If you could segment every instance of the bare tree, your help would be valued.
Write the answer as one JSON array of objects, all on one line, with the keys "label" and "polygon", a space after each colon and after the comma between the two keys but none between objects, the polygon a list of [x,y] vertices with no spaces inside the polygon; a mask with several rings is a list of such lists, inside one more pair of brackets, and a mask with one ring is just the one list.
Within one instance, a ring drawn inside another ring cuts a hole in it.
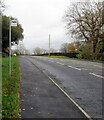
[{"label": "bare tree", "polygon": [[5,5],[3,1],[4,0],[0,0],[0,16],[5,9]]},{"label": "bare tree", "polygon": [[57,51],[56,49],[52,48],[50,48],[50,52],[53,53]]},{"label": "bare tree", "polygon": [[64,53],[68,53],[67,52],[68,43],[63,43],[60,48],[60,51]]},{"label": "bare tree", "polygon": [[41,48],[37,47],[34,49],[34,54],[38,55],[43,53],[42,52],[43,50]]},{"label": "bare tree", "polygon": [[96,2],[92,3],[88,2],[82,2],[84,3],[80,2],[82,3],[75,3],[69,8],[68,9],[66,12],[65,16],[64,17],[66,24],[66,28],[68,29],[68,33],[71,33],[75,38],[79,39],[83,39],[87,42],[93,43],[92,44],[92,52],[95,53],[96,51],[96,47],[98,43],[102,41],[101,37],[102,35],[101,31],[102,23],[102,15],[103,7],[102,2]]},{"label": "bare tree", "polygon": [[23,42],[22,41],[17,44],[19,45],[16,45],[16,49],[14,50],[18,53],[16,54],[27,54],[27,49],[25,47]]},{"label": "bare tree", "polygon": [[47,50],[43,48],[41,48],[41,53],[44,54],[48,53],[48,50]]}]

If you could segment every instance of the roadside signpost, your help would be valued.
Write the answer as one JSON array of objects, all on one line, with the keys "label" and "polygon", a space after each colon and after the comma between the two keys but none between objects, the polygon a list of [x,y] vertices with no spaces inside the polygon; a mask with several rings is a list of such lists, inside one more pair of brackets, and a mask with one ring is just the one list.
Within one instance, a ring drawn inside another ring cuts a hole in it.
[{"label": "roadside signpost", "polygon": [[17,25],[17,20],[13,19],[15,20],[11,20],[11,19],[10,17],[9,24],[9,75],[11,75],[11,27],[16,27]]}]

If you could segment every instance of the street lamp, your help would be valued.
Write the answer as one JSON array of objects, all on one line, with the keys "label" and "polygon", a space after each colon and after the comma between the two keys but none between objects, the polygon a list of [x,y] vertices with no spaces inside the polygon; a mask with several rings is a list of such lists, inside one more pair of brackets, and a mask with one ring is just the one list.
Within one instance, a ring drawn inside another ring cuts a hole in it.
[{"label": "street lamp", "polygon": [[11,75],[11,27],[16,27],[17,25],[17,20],[13,19],[15,20],[11,20],[11,18],[10,16],[9,23],[9,75]]}]

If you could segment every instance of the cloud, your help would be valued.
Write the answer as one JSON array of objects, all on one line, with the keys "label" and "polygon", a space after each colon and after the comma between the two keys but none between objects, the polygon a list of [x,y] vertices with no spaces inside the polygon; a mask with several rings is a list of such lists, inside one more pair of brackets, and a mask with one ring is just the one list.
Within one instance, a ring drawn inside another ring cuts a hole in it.
[{"label": "cloud", "polygon": [[62,22],[62,18],[65,12],[65,11],[70,4],[70,0],[7,0],[5,1],[8,7],[6,14],[9,15],[16,17],[22,25],[24,29],[24,42],[25,46],[29,49],[33,49],[35,47],[42,47],[47,49],[48,47],[48,35],[51,34],[51,43],[53,48],[55,48],[59,49],[61,44],[64,42],[69,42],[73,39],[68,36],[65,35],[65,28],[64,30],[65,23]]}]

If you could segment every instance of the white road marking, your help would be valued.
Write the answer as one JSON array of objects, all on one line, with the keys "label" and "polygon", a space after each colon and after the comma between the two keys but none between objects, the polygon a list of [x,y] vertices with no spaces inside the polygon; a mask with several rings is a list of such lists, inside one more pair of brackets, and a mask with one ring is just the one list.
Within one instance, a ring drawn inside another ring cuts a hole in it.
[{"label": "white road marking", "polygon": [[96,65],[92,65],[94,66],[101,67],[99,68],[104,68],[103,66]]},{"label": "white road marking", "polygon": [[86,116],[89,120],[93,120],[90,115],[86,114],[88,113],[84,111],[83,108],[80,107],[78,103],[77,104],[69,94],[68,96],[68,93],[63,90],[52,78],[47,75],[46,75],[58,88],[62,91],[64,95],[68,97],[75,106]]},{"label": "white road marking", "polygon": [[58,62],[57,61],[58,64],[63,65],[65,64]]},{"label": "white road marking", "polygon": [[68,93],[63,90],[52,78],[45,73],[46,72],[40,69],[40,68],[31,61],[29,60],[33,65],[34,65],[41,71],[54,83],[62,92],[75,106],[86,116],[89,120],[93,120],[90,115],[89,116],[85,110],[84,112],[84,109],[80,107],[80,105],[73,100],[73,98],[69,95],[68,94]]},{"label": "white road marking", "polygon": [[98,75],[94,73],[88,73],[90,74],[100,78],[104,78],[103,76]]},{"label": "white road marking", "polygon": [[71,66],[67,66],[74,69],[81,70],[81,69]]}]

